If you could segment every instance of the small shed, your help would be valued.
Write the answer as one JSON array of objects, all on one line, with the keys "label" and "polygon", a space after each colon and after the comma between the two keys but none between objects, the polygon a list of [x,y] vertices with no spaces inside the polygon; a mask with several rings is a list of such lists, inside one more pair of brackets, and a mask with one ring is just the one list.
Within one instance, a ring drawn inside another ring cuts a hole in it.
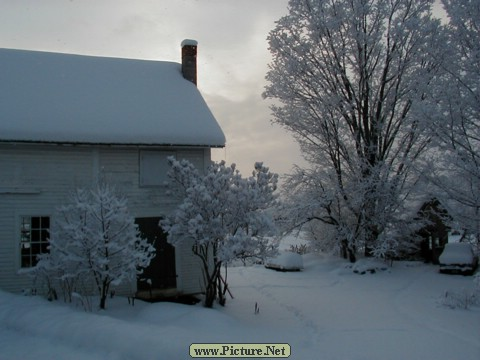
[{"label": "small shed", "polygon": [[434,198],[426,202],[424,202],[417,214],[417,218],[422,221],[426,221],[428,224],[418,231],[418,234],[422,239],[420,246],[420,256],[427,262],[438,264],[438,259],[446,243],[448,243],[448,236],[450,229],[447,223],[449,216],[447,211],[438,199]]}]

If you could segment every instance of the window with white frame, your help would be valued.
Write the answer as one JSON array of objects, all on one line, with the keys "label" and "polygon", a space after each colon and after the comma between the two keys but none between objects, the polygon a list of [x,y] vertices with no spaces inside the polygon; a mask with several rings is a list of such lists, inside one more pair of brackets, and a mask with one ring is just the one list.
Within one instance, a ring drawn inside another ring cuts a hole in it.
[{"label": "window with white frame", "polygon": [[20,239],[21,253],[21,267],[25,268],[35,266],[37,262],[37,255],[48,252],[48,243],[50,224],[50,217],[46,216],[22,216],[21,219]]},{"label": "window with white frame", "polygon": [[167,158],[171,156],[175,156],[175,152],[169,151],[141,151],[139,160],[140,164],[140,186],[144,187],[153,186],[160,186],[165,185],[168,180],[167,173],[169,169]]}]

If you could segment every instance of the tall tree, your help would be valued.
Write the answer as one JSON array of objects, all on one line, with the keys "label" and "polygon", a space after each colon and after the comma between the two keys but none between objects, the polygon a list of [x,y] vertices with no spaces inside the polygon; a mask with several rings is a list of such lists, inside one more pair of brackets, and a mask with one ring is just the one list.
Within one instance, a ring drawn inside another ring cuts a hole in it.
[{"label": "tall tree", "polygon": [[286,184],[293,211],[287,218],[296,220],[292,227],[313,220],[318,220],[335,228],[336,241],[354,262],[357,246],[362,245],[368,254],[385,239],[395,233],[400,224],[406,223],[403,209],[416,181],[412,166],[424,153],[430,141],[430,132],[425,130],[428,126],[418,112],[438,67],[432,52],[436,50],[441,26],[431,15],[432,0],[289,0],[289,14],[280,19],[268,39],[273,58],[267,77],[269,82],[263,96],[277,101],[273,107],[273,121],[291,132],[300,145],[305,158],[310,165],[308,169],[296,168]]},{"label": "tall tree", "polygon": [[437,79],[439,86],[434,86],[437,90],[434,94],[438,104],[437,113],[429,114],[436,121],[434,127],[438,142],[440,156],[435,160],[443,166],[439,167],[432,166],[433,171],[429,172],[432,181],[444,190],[445,198],[444,202],[448,207],[450,213],[461,227],[469,233],[476,235],[477,242],[480,246],[480,0],[457,1],[449,0],[442,0],[444,8],[448,16],[448,32],[449,38],[442,56],[445,60],[442,67],[445,73]]}]

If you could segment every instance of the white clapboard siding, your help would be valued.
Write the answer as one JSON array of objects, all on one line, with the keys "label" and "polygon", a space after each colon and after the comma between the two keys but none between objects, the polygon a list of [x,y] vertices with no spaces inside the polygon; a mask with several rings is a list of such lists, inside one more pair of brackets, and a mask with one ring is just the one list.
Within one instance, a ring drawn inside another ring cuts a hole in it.
[{"label": "white clapboard siding", "polygon": [[[19,292],[32,286],[31,278],[17,274],[20,269],[20,216],[54,216],[56,207],[67,202],[70,193],[77,188],[92,186],[101,176],[128,198],[130,214],[134,217],[152,217],[168,215],[178,204],[178,200],[169,195],[167,186],[140,187],[139,160],[140,148],[135,146],[127,147],[72,145],[56,145],[20,143],[14,144],[0,144],[0,289],[13,292]],[[198,259],[192,254],[190,245],[176,249],[177,289],[180,293],[196,293],[200,291],[202,277]],[[200,171],[204,170],[210,164],[210,150],[205,148],[158,148],[154,151],[173,152],[177,159],[186,159],[195,164]],[[118,289],[118,293],[130,293],[137,284],[126,284]]]}]

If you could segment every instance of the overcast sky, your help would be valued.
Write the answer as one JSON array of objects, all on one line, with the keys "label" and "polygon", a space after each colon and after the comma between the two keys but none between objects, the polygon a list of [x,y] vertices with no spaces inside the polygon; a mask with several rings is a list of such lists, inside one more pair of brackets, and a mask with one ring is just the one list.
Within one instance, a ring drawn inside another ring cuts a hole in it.
[{"label": "overcast sky", "polygon": [[0,47],[49,51],[90,55],[173,61],[180,62],[180,42],[186,38],[198,40],[198,86],[225,133],[227,140],[227,148],[213,152],[214,161],[224,159],[229,163],[236,162],[243,175],[249,175],[255,161],[263,161],[272,171],[282,174],[290,171],[293,164],[301,161],[298,147],[289,134],[277,126],[270,123],[271,117],[268,102],[261,98],[270,56],[266,39],[276,20],[287,13],[287,0],[0,0]]},{"label": "overcast sky", "polygon": [[186,38],[198,40],[198,86],[226,135],[227,145],[225,149],[213,151],[213,159],[236,163],[243,175],[249,175],[255,161],[263,161],[272,171],[282,174],[290,172],[294,163],[302,163],[299,149],[289,133],[270,122],[271,118],[268,102],[261,98],[265,83],[265,77],[270,57],[266,38],[280,17],[287,14],[287,0],[0,0],[0,47],[49,51],[90,55],[160,60],[180,62],[180,42]]}]

